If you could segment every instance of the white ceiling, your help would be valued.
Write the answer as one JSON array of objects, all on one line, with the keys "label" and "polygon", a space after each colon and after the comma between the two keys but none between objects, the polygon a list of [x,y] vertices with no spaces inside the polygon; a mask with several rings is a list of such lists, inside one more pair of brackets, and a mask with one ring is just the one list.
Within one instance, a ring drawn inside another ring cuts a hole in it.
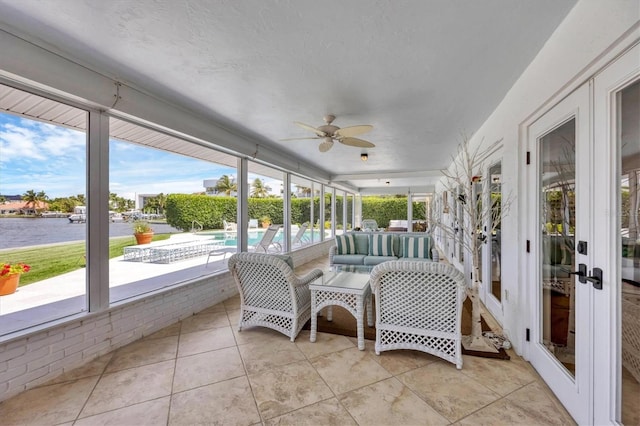
[{"label": "white ceiling", "polygon": [[[225,126],[253,135],[258,143],[271,144],[328,171],[335,182],[340,181],[369,193],[377,187],[392,192],[401,187],[423,188],[431,186],[449,162],[463,132],[470,136],[488,117],[577,0],[378,0],[374,1],[248,0],[231,1],[167,0],[106,1],[100,0],[0,0],[0,27],[113,78],[216,119]],[[319,127],[325,114],[336,114],[335,126],[343,127],[361,124],[374,125],[372,132],[358,136],[377,144],[368,150],[369,162],[360,161],[361,149],[337,144],[328,153],[319,153],[316,140],[280,141],[285,138],[307,137],[313,135],[293,124],[293,120]]]}]

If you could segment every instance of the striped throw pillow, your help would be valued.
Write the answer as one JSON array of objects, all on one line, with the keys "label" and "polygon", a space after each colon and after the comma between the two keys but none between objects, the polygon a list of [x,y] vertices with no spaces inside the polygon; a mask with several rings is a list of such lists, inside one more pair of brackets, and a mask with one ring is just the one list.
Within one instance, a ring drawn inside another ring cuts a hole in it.
[{"label": "striped throw pillow", "polygon": [[394,256],[392,244],[392,235],[386,234],[371,234],[369,238],[369,255],[374,256]]},{"label": "striped throw pillow", "polygon": [[410,237],[402,236],[403,252],[403,258],[422,258],[431,259],[431,244],[430,237]]},{"label": "striped throw pillow", "polygon": [[336,236],[337,254],[356,254],[354,235],[348,234],[346,235],[342,235]]}]

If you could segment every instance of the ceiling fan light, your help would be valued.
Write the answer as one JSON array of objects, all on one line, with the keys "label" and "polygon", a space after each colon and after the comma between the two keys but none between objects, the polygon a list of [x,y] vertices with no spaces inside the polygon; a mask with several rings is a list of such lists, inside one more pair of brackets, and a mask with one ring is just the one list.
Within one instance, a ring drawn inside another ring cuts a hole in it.
[{"label": "ceiling fan light", "polygon": [[365,162],[368,161],[368,154],[366,153],[362,153],[361,156],[361,160]]}]

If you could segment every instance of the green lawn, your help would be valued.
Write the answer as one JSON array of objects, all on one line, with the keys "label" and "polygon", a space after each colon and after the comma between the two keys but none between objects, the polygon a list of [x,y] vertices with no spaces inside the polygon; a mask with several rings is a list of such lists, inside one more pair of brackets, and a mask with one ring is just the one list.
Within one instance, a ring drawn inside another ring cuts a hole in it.
[{"label": "green lawn", "polygon": [[[31,266],[31,270],[20,277],[20,286],[26,285],[85,267],[85,254],[86,246],[84,242],[42,247],[6,250],[0,253],[0,262],[9,263],[22,262]],[[109,244],[109,259],[123,255],[124,247],[136,245],[136,239],[132,236],[111,238]],[[171,234],[156,234],[152,241],[164,240],[169,238]]]}]

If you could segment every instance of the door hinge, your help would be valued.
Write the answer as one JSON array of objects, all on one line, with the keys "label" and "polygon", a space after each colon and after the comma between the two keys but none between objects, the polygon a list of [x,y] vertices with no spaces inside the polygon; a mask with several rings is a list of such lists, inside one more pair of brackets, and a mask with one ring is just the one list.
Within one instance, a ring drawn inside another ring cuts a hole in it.
[{"label": "door hinge", "polygon": [[527,151],[526,154],[526,165],[530,165],[530,160],[531,162],[530,155],[530,151]]},{"label": "door hinge", "polygon": [[530,240],[526,240],[526,252],[529,253],[530,253]]},{"label": "door hinge", "polygon": [[528,328],[526,328],[525,339],[528,343],[530,340],[530,329]]}]

